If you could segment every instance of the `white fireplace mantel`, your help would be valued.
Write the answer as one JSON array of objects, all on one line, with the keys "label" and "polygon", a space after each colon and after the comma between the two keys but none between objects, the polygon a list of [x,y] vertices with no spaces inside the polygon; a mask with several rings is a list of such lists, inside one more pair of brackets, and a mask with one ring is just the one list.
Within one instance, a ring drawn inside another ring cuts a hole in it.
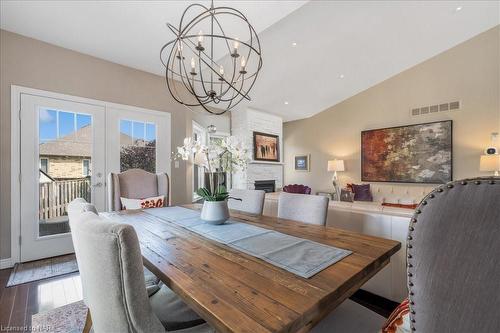
[{"label": "white fireplace mantel", "polygon": [[[280,158],[283,159],[283,145],[282,141],[283,133],[283,121],[281,117],[249,108],[231,112],[231,129],[232,135],[239,137],[249,150],[249,157],[253,158],[253,132],[259,132],[278,135],[279,139],[280,154]],[[276,184],[276,189],[283,188],[283,161],[277,162],[256,161],[251,159],[245,171],[239,172],[233,174],[233,188],[246,189],[254,189],[254,182],[257,180],[275,180]]]}]

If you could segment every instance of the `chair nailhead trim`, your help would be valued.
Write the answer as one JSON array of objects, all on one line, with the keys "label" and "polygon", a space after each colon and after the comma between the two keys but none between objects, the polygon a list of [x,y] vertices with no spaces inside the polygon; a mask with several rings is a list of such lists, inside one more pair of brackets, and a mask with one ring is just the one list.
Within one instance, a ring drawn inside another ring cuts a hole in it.
[{"label": "chair nailhead trim", "polygon": [[[409,227],[409,233],[408,237],[407,248],[409,249],[413,248],[412,244],[409,241],[413,240],[412,232],[415,231],[415,226],[417,222],[416,215],[421,214],[422,212],[422,208],[428,204],[428,199],[433,199],[436,197],[435,193],[440,193],[444,192],[443,186],[438,188],[433,192],[429,194],[421,203],[415,211],[415,216],[411,218],[411,223]],[[414,291],[410,289],[415,285],[410,278],[414,276],[410,269],[414,266],[408,261],[407,265],[408,269],[408,277],[409,295],[414,297]],[[483,178],[480,180],[476,180],[470,179],[460,181],[461,185],[466,185],[473,180],[475,185],[480,185],[482,180],[486,181],[490,184],[497,184],[496,179],[487,179]],[[415,310],[411,307],[415,305],[415,302],[410,298],[410,312],[413,316],[416,314]],[[448,184],[446,186],[447,189],[453,189],[459,182],[455,181]],[[417,331],[413,324],[417,321],[413,317],[411,320],[411,331]],[[412,254],[407,253],[408,260],[413,258]]]}]

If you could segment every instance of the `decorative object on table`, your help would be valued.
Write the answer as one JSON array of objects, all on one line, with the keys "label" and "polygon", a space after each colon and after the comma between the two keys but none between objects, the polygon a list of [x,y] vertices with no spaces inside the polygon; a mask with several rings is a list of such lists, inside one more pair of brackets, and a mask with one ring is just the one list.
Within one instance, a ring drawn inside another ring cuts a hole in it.
[{"label": "decorative object on table", "polygon": [[340,172],[345,171],[345,167],[344,160],[341,160],[335,159],[333,160],[329,160],[328,162],[328,166],[327,168],[328,172],[334,172],[332,179],[332,183],[334,191],[334,200],[337,199],[339,200],[339,192],[338,179],[337,172]]},{"label": "decorative object on table", "polygon": [[499,133],[495,132],[491,133],[491,145],[485,149],[484,154],[487,155],[495,155],[499,154],[498,148],[497,146]]},{"label": "decorative object on table", "polygon": [[369,201],[369,202],[373,201],[373,197],[371,191],[370,184],[357,184],[349,183],[345,186],[354,194],[354,200],[357,201]]},{"label": "decorative object on table", "polygon": [[499,154],[495,154],[493,155],[482,155],[480,159],[480,171],[485,172],[494,172],[494,176],[499,176],[500,166],[500,156]]},{"label": "decorative object on table", "polygon": [[[248,152],[242,143],[234,135],[220,140],[212,141],[210,145],[206,146],[189,138],[184,139],[184,145],[177,148],[177,152],[173,159],[182,159],[187,160],[194,155],[194,163],[206,170],[206,178],[205,186],[196,191],[198,195],[204,199],[201,217],[204,221],[214,224],[223,224],[229,217],[229,213],[227,203],[229,196],[224,185],[226,174],[234,170],[241,170],[245,169],[248,161]],[[232,199],[239,200],[237,197]]]},{"label": "decorative object on table", "polygon": [[224,186],[216,186],[213,192],[206,188],[200,188],[197,190],[197,194],[204,199],[203,207],[201,213],[201,219],[206,222],[217,225],[225,223],[230,216],[228,207],[227,202],[229,195]]},{"label": "decorative object on table", "polygon": [[[160,53],[160,59],[166,69],[165,77],[169,92],[176,101],[188,107],[200,106],[211,114],[222,114],[232,109],[244,99],[250,100],[249,93],[255,82],[262,65],[261,47],[258,35],[243,13],[228,6],[214,7],[213,0],[210,7],[197,3],[189,5],[183,13],[178,27],[168,23],[167,27],[174,33],[175,38],[162,47]],[[228,22],[234,31],[227,31]]]},{"label": "decorative object on table", "polygon": [[345,202],[353,202],[354,200],[354,193],[350,190],[347,188],[342,188],[340,194],[340,201]]},{"label": "decorative object on table", "polygon": [[283,192],[299,194],[311,194],[311,188],[305,185],[299,184],[290,184],[292,185],[287,185],[283,187]]},{"label": "decorative object on table", "polygon": [[498,133],[491,133],[491,142],[490,146],[485,149],[484,154],[480,159],[480,171],[485,172],[494,172],[494,176],[499,176],[500,166],[500,157],[499,152],[497,147]]},{"label": "decorative object on table", "polygon": [[253,154],[254,160],[263,161],[278,162],[280,161],[279,142],[279,135],[268,134],[259,132],[253,132]]},{"label": "decorative object on table", "polygon": [[417,183],[444,183],[452,180],[452,120],[413,125],[363,131],[361,135],[361,180],[369,182],[394,182]]},{"label": "decorative object on table", "polygon": [[310,171],[310,154],[306,155],[299,155],[295,156],[295,170],[298,171]]}]

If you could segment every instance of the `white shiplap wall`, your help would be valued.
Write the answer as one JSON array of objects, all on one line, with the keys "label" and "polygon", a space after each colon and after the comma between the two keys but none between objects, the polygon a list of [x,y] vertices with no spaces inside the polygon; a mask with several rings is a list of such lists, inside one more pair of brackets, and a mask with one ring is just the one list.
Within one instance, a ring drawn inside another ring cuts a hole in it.
[{"label": "white shiplap wall", "polygon": [[255,161],[253,159],[253,132],[260,132],[277,135],[279,136],[280,156],[280,160],[283,161],[283,145],[282,141],[283,127],[283,121],[281,117],[252,109],[246,109],[231,112],[231,129],[232,135],[239,137],[249,149],[249,153],[251,160],[246,170],[242,172],[238,172],[233,175],[233,188],[246,189],[254,189],[254,182],[257,180],[275,180],[277,189],[283,187],[283,163],[278,163]]}]

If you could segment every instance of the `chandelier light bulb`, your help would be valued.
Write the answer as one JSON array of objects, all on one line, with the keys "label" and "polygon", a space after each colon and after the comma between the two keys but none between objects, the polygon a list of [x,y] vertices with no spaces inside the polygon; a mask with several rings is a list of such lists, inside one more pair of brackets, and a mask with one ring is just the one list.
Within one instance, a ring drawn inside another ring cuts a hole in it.
[{"label": "chandelier light bulb", "polygon": [[239,40],[240,39],[236,38],[233,44],[235,52],[236,50],[237,52],[239,45]]},{"label": "chandelier light bulb", "polygon": [[242,56],[241,62],[241,66],[243,69],[246,65],[246,61],[245,56]]},{"label": "chandelier light bulb", "polygon": [[204,39],[203,32],[204,31],[200,30],[198,36],[198,42],[201,43],[202,43]]},{"label": "chandelier light bulb", "polygon": [[193,56],[191,59],[191,67],[194,72],[195,66],[195,60]]},{"label": "chandelier light bulb", "polygon": [[224,69],[222,65],[220,65],[220,67],[219,72],[222,77],[224,74]]}]

